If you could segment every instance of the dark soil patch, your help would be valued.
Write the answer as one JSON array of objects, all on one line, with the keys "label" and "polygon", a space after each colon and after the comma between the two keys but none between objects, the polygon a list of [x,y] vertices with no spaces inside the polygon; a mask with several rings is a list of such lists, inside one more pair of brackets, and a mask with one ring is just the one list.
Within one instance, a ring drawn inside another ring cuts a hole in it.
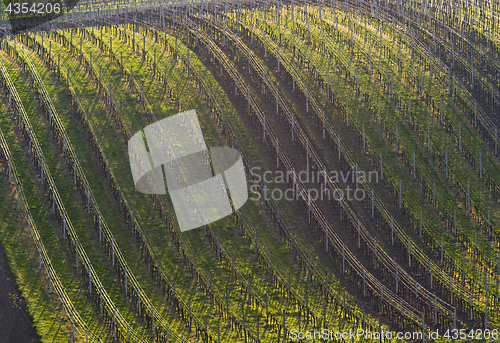
[{"label": "dark soil patch", "polygon": [[33,320],[29,314],[25,303],[18,288],[14,278],[9,268],[6,255],[0,243],[0,342],[9,343],[36,343],[41,341],[33,325]]}]

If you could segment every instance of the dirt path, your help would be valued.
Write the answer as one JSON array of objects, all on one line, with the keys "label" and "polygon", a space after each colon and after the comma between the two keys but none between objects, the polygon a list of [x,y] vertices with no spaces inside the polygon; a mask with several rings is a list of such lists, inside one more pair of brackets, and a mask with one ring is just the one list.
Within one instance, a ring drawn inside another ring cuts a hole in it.
[{"label": "dirt path", "polygon": [[29,314],[23,299],[8,265],[6,256],[0,243],[0,342],[5,343],[37,343],[41,341],[33,325],[33,320]]}]

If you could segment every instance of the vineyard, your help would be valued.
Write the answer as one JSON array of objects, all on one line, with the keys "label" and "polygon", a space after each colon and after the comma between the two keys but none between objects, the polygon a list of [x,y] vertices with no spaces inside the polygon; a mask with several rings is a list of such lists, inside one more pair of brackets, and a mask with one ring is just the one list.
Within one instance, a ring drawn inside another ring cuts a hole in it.
[{"label": "vineyard", "polygon": [[[500,339],[500,164],[497,127],[500,123],[500,5],[497,1],[433,0],[227,1],[212,2],[79,2],[68,15],[14,35],[7,28],[0,39],[0,211],[0,270],[4,259],[15,281],[21,321],[7,320],[7,310],[0,310],[0,340],[7,342],[292,342],[299,341],[372,342],[495,341]],[[248,201],[229,216],[192,230],[182,232],[173,196],[138,192],[132,176],[128,141],[149,124],[195,109],[207,145],[239,150],[247,177]],[[362,330],[366,335],[341,335]],[[14,301],[3,294],[0,303]]]}]

